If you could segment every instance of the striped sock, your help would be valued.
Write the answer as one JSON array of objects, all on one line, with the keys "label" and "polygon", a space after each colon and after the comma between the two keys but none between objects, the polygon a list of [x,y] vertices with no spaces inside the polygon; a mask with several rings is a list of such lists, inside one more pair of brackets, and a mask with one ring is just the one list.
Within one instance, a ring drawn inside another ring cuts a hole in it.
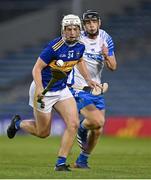
[{"label": "striped sock", "polygon": [[88,158],[89,158],[90,154],[85,152],[81,152],[78,159],[82,162],[87,162]]}]

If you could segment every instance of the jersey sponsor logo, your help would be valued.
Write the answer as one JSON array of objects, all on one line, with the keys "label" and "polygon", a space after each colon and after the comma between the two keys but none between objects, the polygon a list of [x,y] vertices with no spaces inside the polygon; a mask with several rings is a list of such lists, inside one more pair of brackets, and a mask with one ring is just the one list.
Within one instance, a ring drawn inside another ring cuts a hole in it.
[{"label": "jersey sponsor logo", "polygon": [[102,61],[100,60],[103,60],[103,56],[99,53],[91,54],[93,53],[86,53],[85,51],[84,55],[89,59],[98,60]]},{"label": "jersey sponsor logo", "polygon": [[96,45],[96,43],[95,41],[94,43],[90,43],[90,45],[93,45],[91,46]]},{"label": "jersey sponsor logo", "polygon": [[66,54],[60,54],[59,57],[61,58],[66,57]]}]

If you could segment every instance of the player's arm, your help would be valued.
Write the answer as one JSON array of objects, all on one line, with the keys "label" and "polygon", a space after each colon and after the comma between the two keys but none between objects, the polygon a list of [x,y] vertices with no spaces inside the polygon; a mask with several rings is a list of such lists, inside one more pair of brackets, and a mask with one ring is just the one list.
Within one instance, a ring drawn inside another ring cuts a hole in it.
[{"label": "player's arm", "polygon": [[84,58],[81,58],[78,63],[77,66],[78,69],[81,74],[84,78],[88,85],[89,86],[93,88],[96,88],[96,86],[101,86],[99,84],[91,80],[91,78],[88,70],[85,62],[83,59]]},{"label": "player's arm", "polygon": [[111,56],[109,56],[105,57],[105,63],[108,68],[113,71],[116,70],[117,66],[115,55]]},{"label": "player's arm", "polygon": [[102,54],[104,57],[104,61],[106,65],[109,69],[113,71],[114,70],[116,70],[117,66],[116,58],[115,57],[114,52],[113,54],[109,56],[109,54],[108,56],[109,52],[108,48],[104,45],[103,44],[102,50]]},{"label": "player's arm", "polygon": [[83,58],[81,58],[78,63],[77,66],[77,67],[79,71],[86,81],[87,81],[91,80],[90,75],[87,68],[85,61],[84,62]]},{"label": "player's arm", "polygon": [[106,65],[109,69],[113,71],[116,70],[117,66],[117,63],[114,52],[114,43],[111,36],[109,34],[105,33],[106,40],[105,40],[103,45],[102,48],[102,54],[104,57],[104,61]]},{"label": "player's arm", "polygon": [[113,56],[106,56],[105,59],[105,63],[108,68],[113,71],[117,69],[117,64],[116,60],[115,55],[111,55]]},{"label": "player's arm", "polygon": [[39,96],[41,94],[44,88],[43,87],[42,82],[42,78],[41,73],[42,69],[46,67],[48,65],[39,57],[37,60],[37,61],[34,66],[32,72],[33,78],[36,85],[37,93]]},{"label": "player's arm", "polygon": [[52,48],[52,44],[50,42],[43,50],[39,56],[40,57],[36,60],[38,61],[36,62],[32,72],[34,81],[35,81],[36,86],[37,90],[37,94],[40,96],[43,95],[41,94],[44,89],[42,82],[42,78],[41,73],[42,69],[44,69],[50,62],[53,58],[54,54],[54,52]]}]

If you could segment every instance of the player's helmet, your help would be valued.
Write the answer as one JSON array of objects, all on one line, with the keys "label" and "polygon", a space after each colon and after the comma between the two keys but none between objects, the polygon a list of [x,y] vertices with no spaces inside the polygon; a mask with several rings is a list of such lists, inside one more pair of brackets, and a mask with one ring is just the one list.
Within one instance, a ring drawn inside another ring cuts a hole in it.
[{"label": "player's helmet", "polygon": [[[82,19],[84,31],[88,32],[86,33],[92,36],[95,36],[99,34],[99,29],[101,24],[101,20],[99,15],[98,12],[92,10],[88,10],[84,13],[83,14]],[[97,31],[92,33],[93,32],[87,31],[89,30],[85,28],[87,27],[85,26],[87,21],[89,21],[90,20],[97,20],[98,22],[98,24]]]},{"label": "player's helmet", "polygon": [[82,27],[80,18],[76,15],[70,14],[65,16],[64,17],[61,24],[62,24],[62,30],[64,30],[66,26],[72,25],[76,25],[80,27],[80,31]]},{"label": "player's helmet", "polygon": [[87,10],[84,14],[83,12],[82,21],[85,22],[87,20],[95,19],[99,21],[100,21],[100,17],[98,13],[98,12],[91,10]]}]

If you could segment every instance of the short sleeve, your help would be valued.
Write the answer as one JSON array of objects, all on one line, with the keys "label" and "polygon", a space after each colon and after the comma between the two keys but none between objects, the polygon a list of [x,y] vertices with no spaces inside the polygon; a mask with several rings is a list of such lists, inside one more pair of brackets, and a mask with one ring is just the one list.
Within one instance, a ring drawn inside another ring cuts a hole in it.
[{"label": "short sleeve", "polygon": [[49,64],[51,61],[52,60],[54,59],[54,51],[49,43],[43,50],[40,55],[39,57],[47,64]]},{"label": "short sleeve", "polygon": [[114,44],[111,36],[108,35],[107,38],[106,43],[107,41],[109,51],[108,55],[110,56],[114,55]]}]

